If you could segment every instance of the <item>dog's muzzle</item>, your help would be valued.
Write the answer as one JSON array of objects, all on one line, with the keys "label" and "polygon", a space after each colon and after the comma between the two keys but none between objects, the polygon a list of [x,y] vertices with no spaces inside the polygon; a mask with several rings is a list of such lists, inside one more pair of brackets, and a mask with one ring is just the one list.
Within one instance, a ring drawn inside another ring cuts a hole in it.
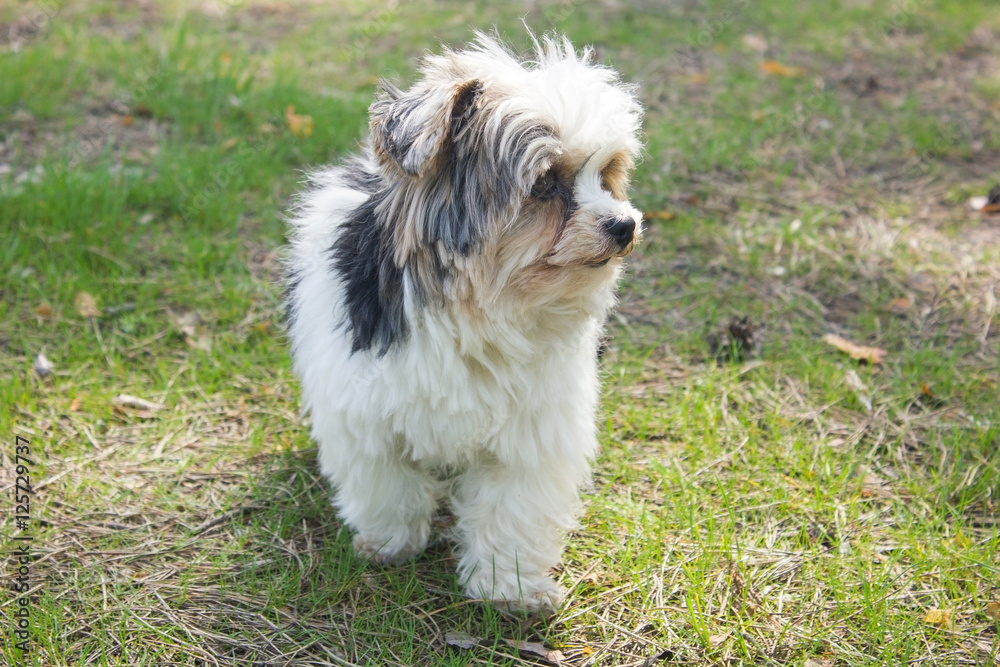
[{"label": "dog's muzzle", "polygon": [[615,242],[620,250],[625,250],[631,245],[634,239],[636,224],[634,220],[630,217],[624,216],[614,216],[601,221],[604,232]]}]

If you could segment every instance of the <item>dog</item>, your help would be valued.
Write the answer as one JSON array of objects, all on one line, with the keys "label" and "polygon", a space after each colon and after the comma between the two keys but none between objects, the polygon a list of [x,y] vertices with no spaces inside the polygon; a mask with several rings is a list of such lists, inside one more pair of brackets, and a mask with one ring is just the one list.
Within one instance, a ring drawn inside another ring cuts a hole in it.
[{"label": "dog", "polygon": [[641,237],[641,215],[626,196],[629,174],[641,152],[640,128],[643,110],[632,87],[611,69],[595,64],[590,48],[578,53],[564,36],[534,37],[534,60],[523,62],[496,37],[479,33],[470,46],[425,57],[418,81],[406,91],[384,81],[369,111],[370,135],[357,154],[339,166],[314,171],[291,211],[287,273],[288,332],[321,471],[334,487],[333,503],[353,535],[354,552],[387,565],[416,557],[428,545],[432,517],[440,501],[450,495],[460,583],[466,596],[517,610],[556,610],[565,594],[548,573],[560,561],[566,532],[573,528],[597,449],[595,416],[599,395],[597,346],[627,256]]}]

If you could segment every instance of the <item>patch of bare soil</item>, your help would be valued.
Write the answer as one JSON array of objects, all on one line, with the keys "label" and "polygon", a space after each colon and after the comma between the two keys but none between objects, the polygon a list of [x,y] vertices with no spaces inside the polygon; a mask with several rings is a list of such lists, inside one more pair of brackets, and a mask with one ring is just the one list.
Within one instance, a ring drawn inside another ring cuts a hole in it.
[{"label": "patch of bare soil", "polygon": [[79,15],[87,16],[87,29],[89,33],[127,41],[143,36],[149,27],[162,22],[162,3],[152,0],[117,0],[112,12],[93,14],[93,8],[84,3],[70,3],[63,0],[36,0],[27,2],[17,7],[13,18],[7,22],[0,22],[0,50],[19,51],[35,40],[43,38],[57,25]]},{"label": "patch of bare soil", "polygon": [[168,124],[145,115],[137,115],[124,104],[117,102],[101,102],[89,108],[68,127],[64,121],[40,120],[24,110],[15,111],[4,124],[0,124],[0,170],[14,174],[15,181],[31,178],[30,174],[47,158],[55,156],[65,159],[69,166],[91,165],[108,154],[118,170],[126,164],[148,164],[156,155],[169,130]]}]

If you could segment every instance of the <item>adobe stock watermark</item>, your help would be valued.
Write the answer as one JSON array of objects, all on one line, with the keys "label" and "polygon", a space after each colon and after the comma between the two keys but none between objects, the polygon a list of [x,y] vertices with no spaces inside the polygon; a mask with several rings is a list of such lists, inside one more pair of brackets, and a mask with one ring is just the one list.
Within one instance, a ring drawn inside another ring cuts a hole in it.
[{"label": "adobe stock watermark", "polygon": [[967,138],[956,128],[952,126],[943,127],[935,126],[933,139],[920,150],[914,149],[914,159],[918,164],[926,166],[937,159],[946,156],[951,153]]},{"label": "adobe stock watermark", "polygon": [[116,99],[108,105],[111,109],[119,110],[118,115],[106,116],[98,119],[90,135],[79,139],[69,146],[68,162],[89,161],[104,151],[109,137],[113,136],[126,117],[154,95],[162,86],[164,75],[162,64],[154,67],[143,67],[138,72],[138,84],[131,90]]},{"label": "adobe stock watermark", "polygon": [[560,3],[556,6],[547,7],[541,11],[542,18],[546,25],[556,25],[567,19],[571,16],[584,4],[584,0],[569,0]]},{"label": "adobe stock watermark", "polygon": [[891,16],[878,22],[876,26],[880,33],[887,35],[893,32],[901,30],[905,30],[906,24],[924,4],[927,0],[903,0],[893,5]]},{"label": "adobe stock watermark", "polygon": [[208,207],[224,193],[229,191],[238,177],[242,175],[265,148],[271,146],[275,136],[286,123],[286,117],[273,116],[259,127],[273,128],[266,132],[262,130],[251,136],[245,141],[234,146],[232,151],[212,170],[207,183],[203,183],[196,191],[189,187],[174,176],[174,182],[180,191],[182,198],[180,210],[181,216],[184,220],[190,222],[205,212]]},{"label": "adobe stock watermark", "polygon": [[390,26],[398,20],[400,4],[398,0],[391,0],[371,18],[367,20],[359,27],[352,30],[353,36],[349,44],[342,47],[337,51],[336,60],[342,63],[353,63],[363,59],[374,39],[387,31]]},{"label": "adobe stock watermark", "polygon": [[[952,126],[943,127],[935,126],[933,140],[922,149],[914,149],[916,163],[926,166],[936,158],[950,153],[967,138],[956,128]],[[926,0],[903,0],[894,4],[890,15],[877,23],[876,27],[884,37],[896,32],[905,31],[907,25],[915,14],[925,5]]]},{"label": "adobe stock watermark", "polygon": [[686,46],[674,50],[669,59],[677,65],[686,65],[696,63],[699,52],[711,46],[741,18],[745,12],[757,0],[735,0],[730,8],[708,19],[703,19],[700,23],[698,29],[688,34]]},{"label": "adobe stock watermark", "polygon": [[12,497],[13,505],[8,515],[13,519],[14,529],[9,536],[13,543],[10,554],[11,571],[9,588],[13,603],[9,610],[12,625],[10,629],[14,647],[20,654],[22,660],[28,660],[34,647],[32,643],[33,585],[32,566],[36,558],[31,547],[34,539],[33,510],[33,500],[35,493],[33,486],[33,475],[36,462],[29,439],[15,434],[10,453],[7,457],[0,456],[0,465],[6,466],[9,462],[15,481]]},{"label": "adobe stock watermark", "polygon": [[17,51],[46,33],[51,27],[54,20],[66,5],[67,0],[43,0],[35,4],[27,15],[13,22],[8,28],[8,38],[13,50]]},{"label": "adobe stock watermark", "polygon": [[[825,88],[816,91],[805,98],[798,107],[777,116],[774,134],[779,135],[785,134],[792,128],[805,121],[807,114],[816,115],[820,114],[825,105],[834,99],[831,92]],[[749,172],[762,166],[767,163],[767,159],[761,156],[759,151],[753,151],[746,159],[743,164],[736,168],[739,174],[745,178],[749,178]]]}]

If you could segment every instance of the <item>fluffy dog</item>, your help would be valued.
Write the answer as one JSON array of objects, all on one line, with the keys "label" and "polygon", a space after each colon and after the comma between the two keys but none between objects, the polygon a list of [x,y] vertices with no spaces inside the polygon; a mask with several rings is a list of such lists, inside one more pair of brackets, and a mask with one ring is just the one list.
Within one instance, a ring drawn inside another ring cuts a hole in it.
[{"label": "fluffy dog", "polygon": [[642,217],[626,198],[627,176],[640,151],[641,105],[613,71],[593,63],[590,49],[578,54],[566,38],[536,40],[534,61],[522,63],[494,38],[481,35],[469,48],[426,57],[419,81],[405,92],[386,82],[369,110],[371,135],[359,156],[313,174],[292,215],[287,301],[293,356],[323,473],[335,486],[334,505],[355,534],[354,550],[385,564],[415,557],[426,547],[437,502],[449,494],[455,521],[459,577],[466,595],[529,610],[558,607],[564,594],[548,573],[560,560],[564,533],[572,528],[597,444],[594,418],[598,399],[597,342],[627,255],[640,238]]}]

